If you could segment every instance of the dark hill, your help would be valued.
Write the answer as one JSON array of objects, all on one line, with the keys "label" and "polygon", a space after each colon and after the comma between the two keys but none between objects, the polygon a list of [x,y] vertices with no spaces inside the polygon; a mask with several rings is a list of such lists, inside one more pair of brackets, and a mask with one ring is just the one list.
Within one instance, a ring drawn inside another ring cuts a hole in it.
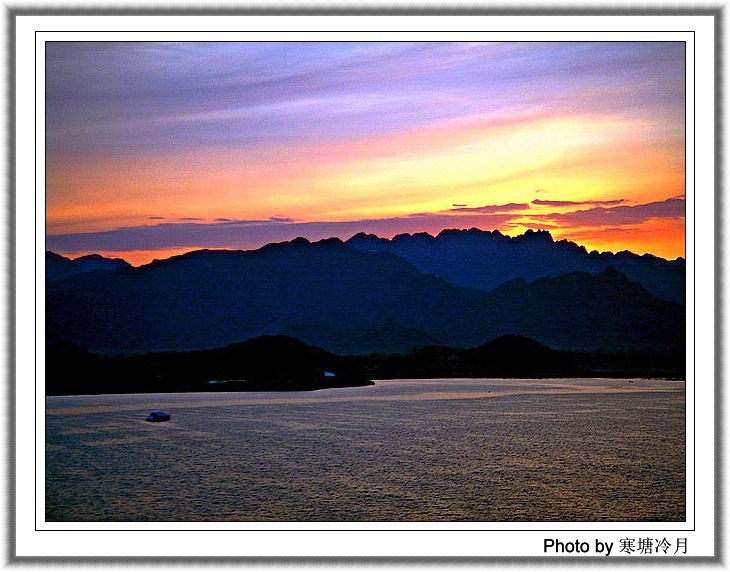
[{"label": "dark hill", "polygon": [[97,254],[92,254],[80,257],[72,260],[47,250],[45,259],[47,280],[62,280],[74,275],[94,271],[109,271],[127,268],[131,268],[131,265],[122,259],[114,259],[106,258]]},{"label": "dark hill", "polygon": [[195,391],[293,391],[364,385],[371,383],[346,359],[288,337],[276,336],[259,338],[217,349],[191,352],[171,352],[126,356],[98,356],[67,344],[50,345],[47,349],[47,395],[72,394],[127,393]]},{"label": "dark hill", "polygon": [[462,376],[469,377],[575,377],[586,374],[576,364],[570,353],[556,350],[525,337],[513,335],[504,335],[475,348],[465,350],[460,356]]},{"label": "dark hill", "polygon": [[543,278],[530,283],[517,279],[502,285],[488,294],[488,303],[494,309],[491,318],[495,336],[505,332],[499,332],[499,324],[509,324],[508,333],[529,337],[555,348],[578,350],[657,350],[665,348],[683,348],[684,342],[685,306],[663,301],[653,296],[639,284],[628,279],[624,274],[610,268],[595,276],[582,272],[571,273],[553,278]]},{"label": "dark hill", "polygon": [[404,355],[384,356],[369,356],[356,359],[357,363],[374,378],[386,379],[395,378],[444,378],[455,377],[488,378],[502,377],[515,378],[575,377],[588,375],[590,371],[576,364],[576,355],[569,352],[556,350],[522,336],[504,335],[479,346],[464,350],[441,346],[431,346],[422,348]]},{"label": "dark hill", "polygon": [[[198,349],[216,347],[259,336],[323,329],[362,332],[391,320],[407,330],[419,330],[446,342],[476,335],[473,323],[470,332],[463,329],[481,309],[482,292],[454,286],[440,279],[423,273],[391,253],[364,253],[348,247],[340,241],[326,241],[310,244],[306,240],[266,246],[256,251],[199,251],[113,274],[95,273],[74,276],[63,282],[52,282],[47,285],[47,337],[49,342],[68,341],[93,351],[110,352],[139,352]],[[319,340],[298,336],[315,345],[322,345]]]},{"label": "dark hill", "polygon": [[470,377],[474,378],[645,377],[684,378],[685,368],[683,357],[665,352],[601,353],[581,353],[558,351],[524,337],[507,335],[467,350],[442,346],[427,346],[406,354],[354,356],[339,356],[288,337],[266,336],[211,350],[111,356],[93,354],[70,344],[52,344],[46,348],[46,394],[53,395],[102,394],[107,393],[154,393],[232,391],[296,391],[369,385],[372,379],[401,378],[405,379]]}]

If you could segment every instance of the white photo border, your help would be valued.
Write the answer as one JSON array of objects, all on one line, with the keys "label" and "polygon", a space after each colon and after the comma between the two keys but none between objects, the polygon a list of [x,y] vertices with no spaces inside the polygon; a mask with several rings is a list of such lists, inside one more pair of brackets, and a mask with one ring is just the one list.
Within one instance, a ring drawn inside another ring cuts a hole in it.
[{"label": "white photo border", "polygon": [[[463,558],[545,557],[543,539],[619,542],[622,537],[663,532],[688,539],[688,557],[710,557],[716,554],[715,443],[715,378],[715,230],[713,225],[695,225],[695,221],[715,220],[716,169],[715,84],[716,14],[560,14],[556,15],[472,14],[301,14],[221,15],[212,11],[204,18],[187,14],[15,14],[12,51],[15,109],[11,182],[14,202],[15,315],[25,317],[15,321],[15,389],[12,394],[15,509],[13,554],[16,558],[123,557],[396,557]],[[44,336],[44,265],[45,199],[43,70],[45,41],[176,40],[259,41],[316,39],[326,32],[327,40],[419,41],[424,40],[528,40],[685,41],[687,46],[686,151],[686,255],[688,271],[687,292],[687,521],[683,523],[167,523],[44,523],[44,367],[42,351]],[[17,414],[33,410],[34,417]]]}]

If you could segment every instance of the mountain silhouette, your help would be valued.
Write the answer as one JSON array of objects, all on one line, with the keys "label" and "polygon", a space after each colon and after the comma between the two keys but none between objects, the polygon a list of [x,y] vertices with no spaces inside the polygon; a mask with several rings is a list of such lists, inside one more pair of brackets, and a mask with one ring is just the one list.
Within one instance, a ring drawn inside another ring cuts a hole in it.
[{"label": "mountain silhouette", "polygon": [[511,279],[519,278],[530,281],[545,277],[556,277],[566,273],[582,271],[595,275],[611,267],[625,274],[632,280],[641,284],[654,295],[664,300],[685,303],[685,261],[680,258],[670,261],[647,254],[640,256],[627,251],[617,253],[588,251],[584,247],[566,240],[554,241],[549,232],[528,230],[522,235],[510,238],[499,231],[465,230],[445,230],[434,236],[424,233],[398,235],[389,240],[370,234],[360,233],[347,240],[348,245],[366,252],[391,252],[410,262],[422,271],[461,286],[477,288],[488,291]]},{"label": "mountain silhouette", "polygon": [[685,375],[684,357],[663,352],[633,353],[586,353],[555,350],[528,338],[506,334],[474,348],[463,349],[441,346],[428,346],[403,354],[369,354],[365,356],[339,356],[286,336],[263,336],[241,343],[209,350],[108,356],[91,353],[69,343],[51,344],[46,349],[46,395],[65,395],[123,393],[138,393],[274,391],[307,391],[317,389],[370,385],[374,379],[423,379],[464,377],[479,378],[534,378],[601,377],[621,378],[652,377],[683,379]]},{"label": "mountain silhouette", "polygon": [[598,274],[575,272],[531,281],[515,278],[488,292],[454,284],[426,272],[391,252],[367,252],[333,238],[313,243],[303,239],[269,245],[254,251],[197,251],[135,268],[121,268],[114,272],[85,272],[47,283],[46,330],[48,343],[69,342],[88,350],[109,353],[135,353],[210,349],[265,335],[293,335],[307,343],[343,354],[404,352],[423,345],[443,345],[464,348],[476,346],[504,334],[526,336],[557,349],[584,350],[651,350],[684,347],[684,306],[662,300],[612,267]]},{"label": "mountain silhouette", "polygon": [[224,347],[202,351],[155,353],[127,356],[101,356],[90,353],[70,344],[53,344],[49,346],[46,355],[47,372],[46,391],[48,395],[144,392],[208,391],[294,391],[365,385],[372,383],[346,359],[289,337],[279,336],[265,336]]},{"label": "mountain silhouette", "polygon": [[320,325],[327,328],[361,331],[391,320],[406,328],[438,333],[440,339],[458,335],[458,325],[468,314],[478,312],[482,293],[457,287],[435,277],[427,275],[391,253],[363,253],[348,247],[338,240],[327,240],[311,244],[303,239],[281,244],[272,244],[255,251],[197,251],[121,272],[75,275],[62,282],[49,282],[47,286],[47,334],[49,341],[70,341],[90,350],[112,352],[138,352],[212,348],[263,335],[274,335]]},{"label": "mountain silhouette", "polygon": [[461,365],[464,376],[473,377],[488,377],[537,376],[542,377],[553,376],[574,377],[584,373],[574,362],[573,358],[565,352],[556,350],[526,337],[513,335],[504,335],[496,338],[480,346],[466,350],[461,355]]},{"label": "mountain silhouette", "polygon": [[664,348],[681,348],[684,344],[685,306],[664,301],[653,296],[641,285],[628,279],[625,275],[610,267],[596,276],[583,272],[568,273],[554,278],[542,278],[529,283],[521,279],[509,281],[486,295],[493,310],[491,325],[496,336],[502,324],[509,324],[509,333],[529,337],[555,348],[575,350],[658,350]]},{"label": "mountain silhouette", "polygon": [[45,258],[47,280],[62,280],[73,275],[100,270],[108,271],[128,268],[132,266],[124,260],[107,258],[97,254],[92,254],[80,257],[72,260],[47,250]]},{"label": "mountain silhouette", "polygon": [[331,351],[341,354],[396,353],[406,353],[422,347],[437,344],[440,339],[419,329],[405,327],[391,319],[380,323],[376,323],[363,329],[350,328],[343,326],[306,325],[294,326],[286,329],[284,333],[311,343],[323,345]]}]

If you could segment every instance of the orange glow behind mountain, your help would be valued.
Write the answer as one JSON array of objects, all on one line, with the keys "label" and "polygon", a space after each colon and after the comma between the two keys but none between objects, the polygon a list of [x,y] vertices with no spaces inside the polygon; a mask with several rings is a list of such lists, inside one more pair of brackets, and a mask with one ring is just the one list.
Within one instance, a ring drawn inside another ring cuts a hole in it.
[{"label": "orange glow behind mountain", "polygon": [[214,45],[161,46],[157,51],[133,45],[48,45],[46,193],[47,247],[67,256],[95,252],[139,263],[198,248],[256,248],[266,243],[302,236],[313,239],[335,236],[345,239],[360,230],[390,237],[399,233],[475,227],[515,235],[537,227],[597,250],[647,252],[667,258],[684,257],[684,51],[677,44],[569,44],[420,45],[346,44],[298,44],[222,46]]}]

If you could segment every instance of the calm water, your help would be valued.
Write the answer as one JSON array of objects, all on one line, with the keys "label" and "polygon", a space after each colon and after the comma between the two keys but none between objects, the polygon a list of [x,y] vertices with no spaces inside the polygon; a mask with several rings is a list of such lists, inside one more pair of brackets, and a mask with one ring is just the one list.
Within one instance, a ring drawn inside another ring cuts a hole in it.
[{"label": "calm water", "polygon": [[[685,520],[685,383],[671,381],[566,379],[562,380],[407,380],[378,382],[376,386],[300,393],[219,393],[51,397],[46,400],[46,516],[49,521],[581,521]],[[173,416],[169,423],[145,423],[149,409],[165,408]]]}]

